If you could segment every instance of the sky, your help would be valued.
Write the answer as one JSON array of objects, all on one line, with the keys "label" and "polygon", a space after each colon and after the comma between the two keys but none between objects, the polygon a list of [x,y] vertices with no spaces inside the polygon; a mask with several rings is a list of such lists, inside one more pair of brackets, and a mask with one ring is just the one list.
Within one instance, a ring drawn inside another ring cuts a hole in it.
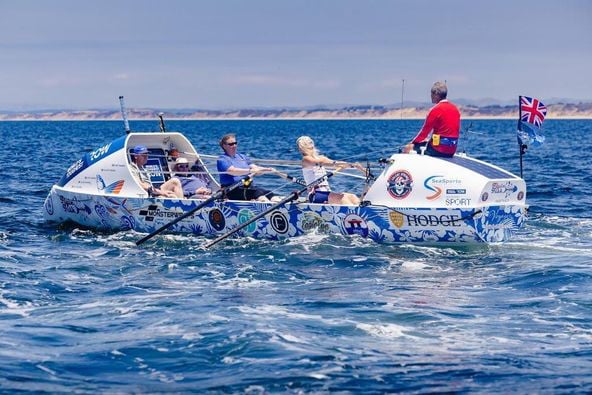
[{"label": "sky", "polygon": [[404,81],[404,101],[429,102],[429,91],[433,81],[446,80],[450,99],[515,101],[520,94],[547,100],[562,98],[592,102],[592,0],[445,0],[165,0],[74,0],[0,0],[0,110],[77,109],[118,109],[118,95],[125,95],[127,107],[226,109],[236,108],[333,106],[344,105],[399,105]]}]

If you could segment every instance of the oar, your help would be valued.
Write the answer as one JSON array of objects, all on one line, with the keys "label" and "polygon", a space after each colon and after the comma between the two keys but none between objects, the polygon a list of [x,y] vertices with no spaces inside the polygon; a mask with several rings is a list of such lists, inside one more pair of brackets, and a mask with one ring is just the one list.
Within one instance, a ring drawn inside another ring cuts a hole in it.
[{"label": "oar", "polygon": [[272,173],[277,175],[292,182],[293,182],[302,186],[306,186],[306,184],[303,180],[289,175],[289,174],[275,170]]},{"label": "oar", "polygon": [[305,192],[310,188],[312,188],[327,179],[334,175],[337,171],[333,172],[328,172],[326,175],[319,178],[298,191],[293,191],[290,195],[274,205],[270,207],[266,210],[251,218],[247,221],[234,228],[225,234],[220,236],[214,240],[205,245],[206,249],[216,244],[261,218],[269,213],[290,202],[297,199],[299,195]]},{"label": "oar", "polygon": [[212,202],[218,199],[223,197],[225,193],[227,193],[243,185],[248,185],[252,181],[252,177],[250,174],[248,177],[226,188],[221,189],[203,202],[184,214],[159,228],[136,242],[137,247],[156,235],[167,229],[186,218],[196,213],[196,212]]}]

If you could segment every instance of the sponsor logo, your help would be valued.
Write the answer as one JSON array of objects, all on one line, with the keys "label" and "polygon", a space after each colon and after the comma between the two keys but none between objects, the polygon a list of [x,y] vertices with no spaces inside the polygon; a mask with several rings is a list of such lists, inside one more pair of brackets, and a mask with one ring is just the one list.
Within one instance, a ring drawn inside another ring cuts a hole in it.
[{"label": "sponsor logo", "polygon": [[90,153],[90,159],[94,162],[108,151],[111,145],[111,143],[108,144]]},{"label": "sponsor logo", "polygon": [[86,212],[89,216],[91,213],[91,209],[87,205],[82,203],[75,197],[71,199],[66,198],[62,196],[58,196],[60,197],[60,201],[64,210],[64,211],[77,214],[80,212]]},{"label": "sponsor logo", "polygon": [[494,194],[504,194],[504,198],[508,198],[510,195],[518,190],[518,187],[509,181],[504,183],[493,182],[491,188],[491,193]]},{"label": "sponsor logo", "polygon": [[225,218],[221,210],[215,208],[211,210],[210,210],[208,214],[208,219],[212,227],[217,231],[222,231],[225,227],[226,223],[225,222]]},{"label": "sponsor logo", "polygon": [[446,194],[451,195],[455,195],[464,194],[462,195],[466,194],[466,189],[446,189]]},{"label": "sponsor logo", "polygon": [[[441,196],[444,189],[450,186],[458,185],[462,184],[462,180],[456,179],[444,178],[444,176],[438,175],[427,177],[424,182],[424,187],[434,193],[431,195],[426,197],[427,200],[433,200],[437,199]],[[446,194],[466,194],[466,189],[456,189],[452,188],[450,189],[446,189]]]},{"label": "sponsor logo", "polygon": [[144,166],[144,168],[149,175],[150,177],[152,182],[164,182],[164,176],[159,162],[147,162]]},{"label": "sponsor logo", "polygon": [[520,191],[517,196],[517,200],[522,200],[524,197],[524,192],[522,191]]},{"label": "sponsor logo", "polygon": [[320,231],[325,232],[329,230],[329,227],[319,214],[312,212],[305,212],[302,220],[301,224],[303,231],[310,231],[318,228]]},{"label": "sponsor logo", "polygon": [[456,215],[450,215],[446,214],[438,215],[425,215],[407,215],[407,221],[409,226],[418,226],[423,227],[432,226],[430,227],[447,226],[460,227],[460,216]]},{"label": "sponsor logo", "polygon": [[46,200],[44,206],[46,210],[49,215],[53,215],[54,214],[54,210],[52,198],[50,195]]},{"label": "sponsor logo", "polygon": [[350,214],[345,217],[344,221],[344,225],[346,232],[350,235],[356,234],[366,238],[368,234],[368,228],[367,224],[365,220],[359,216],[355,214]]},{"label": "sponsor logo", "polygon": [[101,176],[97,174],[96,178],[97,190],[102,191],[107,194],[118,194],[120,193],[122,189],[124,184],[124,180],[119,180],[114,182],[107,186],[106,185],[104,180]]},{"label": "sponsor logo", "polygon": [[270,222],[271,226],[276,232],[280,234],[284,234],[288,231],[289,225],[288,221],[285,215],[279,211],[275,211],[271,214],[270,218]]},{"label": "sponsor logo", "polygon": [[184,214],[183,212],[168,211],[162,210],[156,205],[150,205],[145,209],[139,210],[139,215],[145,218],[145,221],[150,222],[154,221],[155,218],[159,218],[172,219],[176,218]]},{"label": "sponsor logo", "polygon": [[389,177],[388,182],[387,190],[391,197],[398,199],[403,199],[407,197],[411,192],[413,187],[413,180],[409,172],[405,170],[398,170]]},{"label": "sponsor logo", "polygon": [[488,200],[489,196],[490,195],[486,192],[483,192],[481,196],[481,200],[484,202]]},{"label": "sponsor logo", "polygon": [[436,179],[440,178],[443,176],[436,175],[434,176],[428,177],[424,182],[424,187],[429,190],[433,192],[435,192],[431,195],[426,197],[427,200],[433,200],[438,198],[442,193],[442,189],[439,187],[435,185],[430,185],[431,182],[435,183]]},{"label": "sponsor logo", "polygon": [[446,206],[469,206],[471,202],[471,198],[447,198],[445,202]]},{"label": "sponsor logo", "polygon": [[400,228],[404,225],[404,218],[405,216],[401,213],[394,211],[390,211],[389,214],[389,219],[390,221],[395,227]]},{"label": "sponsor logo", "polygon": [[[238,222],[239,224],[243,224],[250,220],[254,215],[252,211],[247,209],[241,209],[238,213]],[[256,229],[256,221],[247,226],[244,230],[249,233],[253,233]]]},{"label": "sponsor logo", "polygon": [[82,159],[79,159],[78,161],[71,165],[68,169],[66,173],[66,178],[69,178],[77,171],[82,167],[84,163]]}]

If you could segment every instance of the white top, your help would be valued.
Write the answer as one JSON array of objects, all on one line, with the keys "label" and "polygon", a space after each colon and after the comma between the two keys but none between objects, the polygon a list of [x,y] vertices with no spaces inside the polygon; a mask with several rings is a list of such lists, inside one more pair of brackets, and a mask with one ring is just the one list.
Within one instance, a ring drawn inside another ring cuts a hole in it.
[{"label": "white top", "polygon": [[[324,167],[320,165],[317,165],[312,167],[303,167],[302,169],[304,180],[306,184],[310,184],[322,177],[327,175],[327,173]],[[327,177],[325,179],[318,184],[314,189],[309,190],[311,193],[313,190],[330,192],[331,191]]]}]

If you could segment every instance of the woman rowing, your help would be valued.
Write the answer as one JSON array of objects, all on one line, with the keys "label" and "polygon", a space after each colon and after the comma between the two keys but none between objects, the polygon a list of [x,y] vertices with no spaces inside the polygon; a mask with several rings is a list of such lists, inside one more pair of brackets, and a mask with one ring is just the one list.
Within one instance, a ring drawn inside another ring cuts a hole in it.
[{"label": "woman rowing", "polygon": [[[363,166],[358,163],[349,163],[342,161],[336,161],[319,154],[314,142],[309,136],[301,136],[296,141],[299,152],[302,154],[302,170],[304,179],[306,184],[310,184],[319,179],[327,174],[326,170],[324,166],[334,166],[338,171],[344,168],[355,168],[365,173]],[[360,199],[354,194],[345,192],[341,193],[336,192],[332,192],[327,179],[326,179],[309,191],[309,202],[314,203],[322,203],[352,205],[359,205]]]}]

